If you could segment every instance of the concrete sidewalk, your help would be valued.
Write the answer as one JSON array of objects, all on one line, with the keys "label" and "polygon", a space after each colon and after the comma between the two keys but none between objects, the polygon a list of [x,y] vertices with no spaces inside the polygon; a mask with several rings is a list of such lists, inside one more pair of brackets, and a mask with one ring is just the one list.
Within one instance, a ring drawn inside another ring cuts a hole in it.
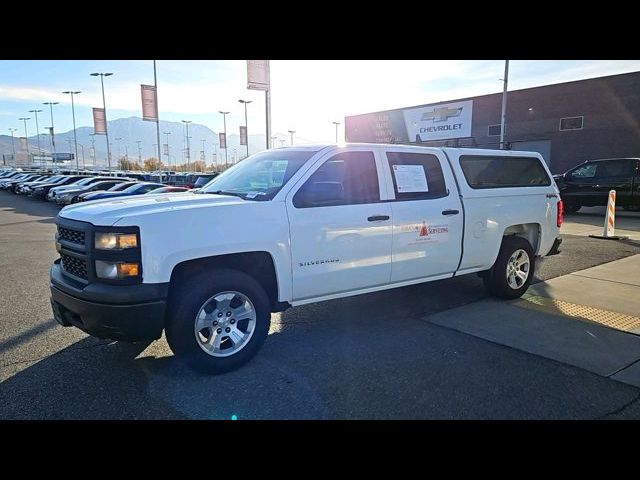
[{"label": "concrete sidewalk", "polygon": [[425,317],[424,320],[497,343],[572,365],[611,378],[640,387],[640,255],[636,255],[539,283],[531,287],[523,298],[512,301],[489,299]]}]

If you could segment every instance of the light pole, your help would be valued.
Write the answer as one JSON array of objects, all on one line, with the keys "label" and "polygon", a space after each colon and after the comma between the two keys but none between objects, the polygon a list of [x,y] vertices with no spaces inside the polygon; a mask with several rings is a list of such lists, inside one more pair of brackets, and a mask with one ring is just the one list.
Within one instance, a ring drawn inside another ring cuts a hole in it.
[{"label": "light pole", "polygon": [[138,146],[139,160],[140,165],[142,161],[141,141],[140,140],[136,141],[136,142]]},{"label": "light pole", "polygon": [[340,125],[340,122],[333,121],[333,123],[335,126],[335,137],[336,145],[338,142],[338,125]]},{"label": "light pole", "polygon": [[27,147],[27,154],[29,158],[30,153],[28,139],[27,126],[26,121],[31,119],[29,118],[31,117],[22,117],[18,119],[24,121],[25,135]]},{"label": "light pole", "polygon": [[276,137],[278,136],[272,136],[271,138],[271,142],[272,148],[276,148],[277,146],[275,142],[276,142],[278,138]]},{"label": "light pole", "polygon": [[288,131],[291,135],[291,141],[290,145],[293,146],[294,140],[294,133],[296,133],[295,130],[288,130]]},{"label": "light pole", "polygon": [[86,169],[85,164],[85,159],[84,146],[81,144],[77,144],[81,147],[82,151],[83,166],[83,170],[85,170]]},{"label": "light pole", "polygon": [[60,103],[58,102],[45,102],[42,104],[50,106],[51,124],[50,138],[53,156],[54,160],[56,156],[55,140],[54,135],[55,135],[54,130],[54,128],[53,105],[57,105]]},{"label": "light pole", "polygon": [[121,158],[121,150],[123,137],[118,137],[114,139],[118,142],[118,162],[120,162]]},{"label": "light pole", "polygon": [[226,121],[226,115],[230,113],[230,112],[219,111],[219,113],[223,115],[224,131],[225,147],[224,145],[225,151],[225,169],[228,165],[228,146],[227,142]]},{"label": "light pole", "polygon": [[193,122],[192,121],[184,120],[181,121],[186,125],[186,153],[187,165],[187,169],[190,170],[190,158],[189,129],[189,124]]},{"label": "light pole", "polygon": [[202,160],[204,163],[204,168],[206,172],[206,158],[205,147],[206,139],[203,139],[201,140],[203,145],[202,150]]},{"label": "light pole", "polygon": [[166,136],[167,153],[166,151],[167,158],[167,164],[170,168],[170,163],[169,144],[169,135],[172,133],[170,132],[163,132]]},{"label": "light pole", "polygon": [[105,121],[105,133],[107,148],[108,171],[111,171],[111,157],[109,140],[108,133],[106,103],[105,99],[104,86],[104,77],[113,75],[113,73],[99,73],[98,72],[89,74],[92,76],[100,76],[101,80],[102,92],[103,102],[103,106]]},{"label": "light pole", "polygon": [[74,99],[74,95],[79,94],[82,92],[80,91],[64,91],[63,94],[70,94],[71,96],[72,109],[72,113],[74,133],[74,140],[75,148],[76,164],[78,170],[79,168],[79,163],[77,145],[77,140],[76,129],[75,116]]},{"label": "light pole", "polygon": [[249,149],[248,140],[249,136],[248,131],[247,108],[247,105],[253,101],[249,101],[241,99],[240,98],[239,102],[244,104],[245,114],[245,119],[246,139],[246,150],[247,158],[249,155]]},{"label": "light pole", "polygon": [[14,162],[14,166],[17,165],[16,160],[16,155],[14,139],[14,132],[18,130],[19,129],[13,128],[9,128],[10,133],[11,131],[12,144],[13,158]]},{"label": "light pole", "polygon": [[[37,114],[41,112],[42,112],[42,110],[38,110],[34,109],[35,110],[30,110],[29,113],[34,113],[36,128],[37,136],[36,134],[37,140],[38,154],[41,158],[42,154],[40,146],[40,135],[39,130],[38,119]],[[42,157],[41,160],[42,162]]]},{"label": "light pole", "polygon": [[505,122],[506,116],[507,96],[508,80],[509,60],[505,60],[505,70],[503,82],[503,94],[502,99],[501,118],[500,141],[500,149],[504,149],[504,140]]},{"label": "light pole", "polygon": [[92,159],[94,163],[94,167],[96,165],[96,161],[95,142],[95,133],[91,134],[89,134],[91,138],[92,147],[91,148],[90,153],[92,153]]},{"label": "light pole", "polygon": [[[71,145],[73,141],[71,138],[66,138],[66,140],[69,144],[69,149],[71,154],[72,145],[71,147]],[[77,161],[77,158],[76,159]],[[77,171],[76,172],[77,174]]]}]

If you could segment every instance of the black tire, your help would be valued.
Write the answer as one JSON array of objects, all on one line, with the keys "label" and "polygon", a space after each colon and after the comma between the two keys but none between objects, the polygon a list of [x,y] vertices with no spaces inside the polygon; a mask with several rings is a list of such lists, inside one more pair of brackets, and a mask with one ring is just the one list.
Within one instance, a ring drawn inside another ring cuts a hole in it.
[{"label": "black tire", "polygon": [[[175,355],[194,369],[204,373],[217,374],[231,371],[237,369],[249,361],[258,351],[267,337],[270,325],[271,312],[269,299],[262,286],[252,277],[242,272],[229,269],[216,269],[195,275],[178,288],[172,298],[169,308],[165,331],[168,344]],[[225,291],[236,291],[248,297],[256,311],[256,324],[253,334],[245,346],[236,353],[226,357],[216,357],[208,354],[198,344],[194,331],[196,317],[200,309],[208,299],[216,294]]]},{"label": "black tire", "polygon": [[[524,238],[512,235],[503,237],[502,244],[497,258],[493,266],[483,277],[484,284],[488,291],[494,296],[507,299],[513,299],[521,297],[528,288],[532,281],[535,273],[535,257],[533,249],[528,241]],[[527,278],[520,288],[515,289],[509,286],[507,279],[507,265],[512,254],[519,249],[524,250],[529,257],[530,265]]]}]

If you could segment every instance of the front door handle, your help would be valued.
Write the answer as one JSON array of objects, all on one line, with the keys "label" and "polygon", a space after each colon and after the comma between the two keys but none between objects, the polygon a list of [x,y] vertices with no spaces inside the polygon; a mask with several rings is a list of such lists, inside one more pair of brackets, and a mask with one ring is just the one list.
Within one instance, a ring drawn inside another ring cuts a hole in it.
[{"label": "front door handle", "polygon": [[383,221],[389,220],[390,218],[390,216],[386,215],[372,215],[374,216],[370,216],[366,219],[370,222]]},{"label": "front door handle", "polygon": [[459,210],[455,209],[448,209],[442,211],[442,215],[455,215],[459,214]]}]

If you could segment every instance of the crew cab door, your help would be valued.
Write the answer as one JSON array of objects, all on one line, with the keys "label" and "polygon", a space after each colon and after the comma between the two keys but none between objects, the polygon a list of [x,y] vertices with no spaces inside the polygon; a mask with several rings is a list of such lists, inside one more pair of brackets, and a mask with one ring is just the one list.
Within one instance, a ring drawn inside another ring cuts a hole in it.
[{"label": "crew cab door", "polygon": [[595,205],[606,206],[608,201],[608,194],[610,190],[616,190],[616,205],[621,206],[627,206],[632,204],[632,186],[637,165],[637,160],[633,159],[621,159],[597,162],[598,166],[593,187],[593,195],[596,201]]},{"label": "crew cab door", "polygon": [[461,258],[463,219],[462,205],[449,164],[440,150],[423,148],[419,151],[399,147],[386,149],[382,154],[389,192],[392,198],[391,205],[393,224],[392,263],[391,283],[415,280],[423,278],[453,274],[456,270]]},{"label": "crew cab door", "polygon": [[387,193],[381,189],[380,176],[380,166],[372,148],[350,147],[342,151],[333,151],[326,154],[299,180],[286,197],[287,212],[289,217],[293,283],[293,300],[301,300],[384,285],[389,282],[391,267],[391,204],[383,201]]}]

